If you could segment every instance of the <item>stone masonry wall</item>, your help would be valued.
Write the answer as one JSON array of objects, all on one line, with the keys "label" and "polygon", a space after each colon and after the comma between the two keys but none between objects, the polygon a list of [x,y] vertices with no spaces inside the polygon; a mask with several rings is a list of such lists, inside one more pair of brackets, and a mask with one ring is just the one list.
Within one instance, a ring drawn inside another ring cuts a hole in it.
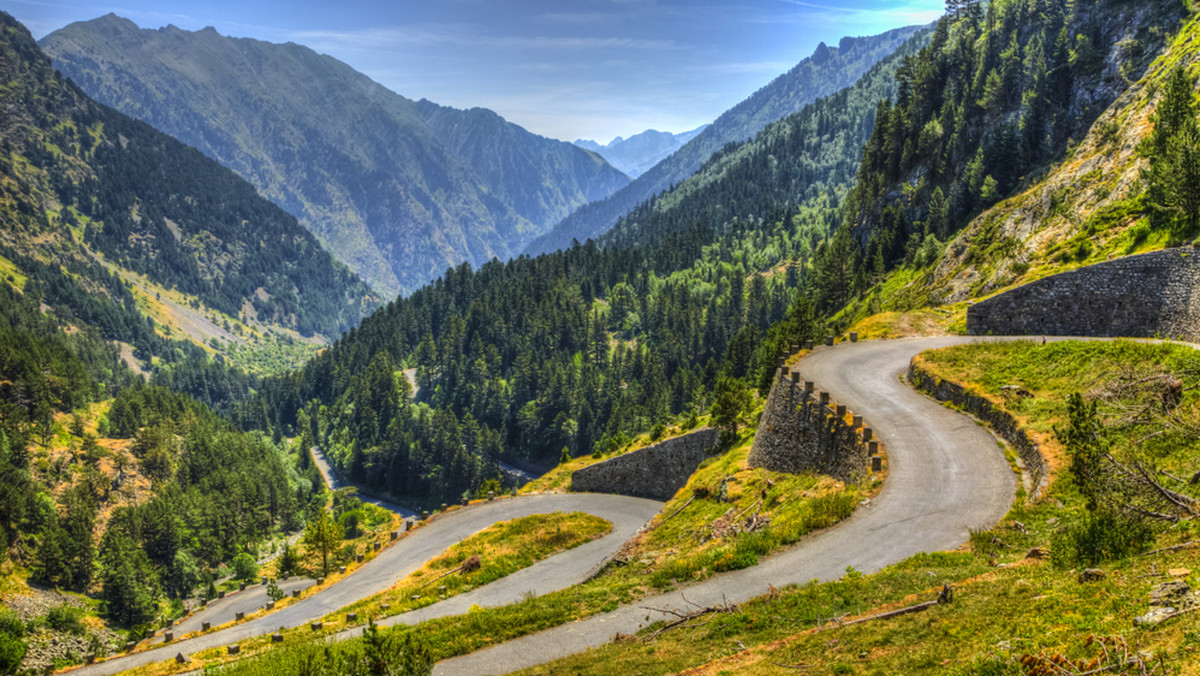
[{"label": "stone masonry wall", "polygon": [[1175,248],[1120,258],[1037,280],[971,306],[967,314],[967,329],[969,334],[1110,336],[1141,337],[1161,336],[1190,341],[1200,340],[1200,251],[1189,248]]},{"label": "stone masonry wall", "polygon": [[1041,496],[1049,481],[1046,463],[1037,443],[1030,439],[1011,414],[997,406],[987,399],[971,392],[961,385],[935,377],[914,363],[910,363],[908,374],[909,383],[918,390],[923,391],[940,401],[949,402],[970,413],[985,423],[1017,450],[1031,483],[1030,500]]},{"label": "stone masonry wall", "polygon": [[868,442],[870,434],[846,423],[844,416],[836,415],[839,408],[833,401],[822,405],[820,393],[805,391],[806,385],[794,374],[785,370],[777,376],[771,388],[748,460],[750,466],[788,473],[817,472],[850,483],[859,481],[866,475],[869,461]]},{"label": "stone masonry wall", "polygon": [[703,428],[694,432],[658,443],[575,471],[571,476],[571,491],[610,493],[667,501],[684,486],[711,449],[718,445],[719,432],[712,428]]}]

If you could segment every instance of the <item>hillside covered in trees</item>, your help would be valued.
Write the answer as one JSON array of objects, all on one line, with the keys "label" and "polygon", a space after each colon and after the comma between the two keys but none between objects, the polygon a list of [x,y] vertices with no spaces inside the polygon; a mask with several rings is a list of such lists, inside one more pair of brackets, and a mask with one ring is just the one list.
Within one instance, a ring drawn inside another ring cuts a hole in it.
[{"label": "hillside covered in trees", "polygon": [[911,26],[868,37],[844,37],[835,48],[821,43],[812,55],[772,81],[723,114],[681,148],[653,166],[631,183],[609,197],[581,207],[527,246],[524,253],[535,255],[569,247],[573,241],[599,237],[631,209],[682,182],[694,173],[715,153],[732,144],[740,144],[756,136],[765,126],[798,111],[818,98],[832,94],[853,84],[878,62],[891,54],[918,31],[920,27]]},{"label": "hillside covered in trees", "polygon": [[335,335],[358,322],[378,302],[365,285],[330,256],[293,218],[259,196],[252,186],[197,152],[143,124],[94,102],[54,71],[26,30],[6,14],[0,17],[0,75],[6,83],[0,94],[6,113],[0,121],[0,253],[10,281],[81,323],[97,326],[106,338],[132,343],[145,359],[154,354],[173,360],[175,354],[144,316],[127,285],[116,274],[119,270],[142,275],[162,288],[176,290],[232,320],[242,318],[307,334]]}]

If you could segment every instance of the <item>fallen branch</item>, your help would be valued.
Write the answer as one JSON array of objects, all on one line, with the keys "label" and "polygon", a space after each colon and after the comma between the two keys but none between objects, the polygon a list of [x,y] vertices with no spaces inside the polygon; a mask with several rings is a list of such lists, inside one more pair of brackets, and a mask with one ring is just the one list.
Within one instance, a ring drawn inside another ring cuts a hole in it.
[{"label": "fallen branch", "polygon": [[694,495],[680,507],[669,515],[661,520],[661,521],[653,527],[656,528],[662,525],[666,521],[679,514],[685,509],[694,501],[696,496]]},{"label": "fallen branch", "polygon": [[647,636],[644,641],[648,643],[654,640],[664,632],[678,628],[690,628],[703,625],[708,623],[694,624],[687,624],[692,621],[716,613],[726,613],[731,614],[737,612],[738,606],[725,601],[720,605],[702,607],[683,597],[684,601],[697,609],[689,612],[681,612],[673,609],[665,608],[643,607],[647,610],[672,615],[678,618],[667,623]]},{"label": "fallen branch", "polygon": [[944,584],[943,588],[939,594],[938,598],[934,600],[895,610],[867,617],[844,622],[839,621],[836,626],[843,627],[875,620],[886,619],[916,612],[922,611],[940,604],[947,604],[951,602],[953,597],[953,588],[948,584]]},{"label": "fallen branch", "polygon": [[450,575],[461,572],[468,573],[478,569],[481,565],[481,559],[477,556],[472,556],[464,561],[461,565],[446,572],[441,575],[426,582],[422,587],[423,588]]},{"label": "fallen branch", "polygon": [[1187,542],[1162,548],[1141,554],[1142,557],[1149,556],[1156,554],[1170,552],[1194,547],[1200,545],[1200,541],[1191,541]]}]

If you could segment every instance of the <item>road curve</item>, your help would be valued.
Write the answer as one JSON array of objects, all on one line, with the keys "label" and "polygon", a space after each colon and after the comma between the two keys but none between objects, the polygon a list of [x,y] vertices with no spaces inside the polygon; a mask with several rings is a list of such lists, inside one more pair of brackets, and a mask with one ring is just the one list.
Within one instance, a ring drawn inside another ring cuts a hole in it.
[{"label": "road curve", "polygon": [[[351,487],[354,485],[343,482],[331,465],[323,450],[319,446],[314,446],[309,449],[310,457],[320,473],[327,487],[332,491],[347,487]],[[416,511],[387,500],[357,490],[356,497],[363,501],[396,513],[405,518],[409,518],[419,516]]]},{"label": "road curve", "polygon": [[945,337],[850,343],[816,351],[800,362],[799,373],[865,419],[888,450],[889,476],[878,498],[836,527],[812,535],[786,551],[766,559],[757,566],[727,574],[602,615],[558,627],[437,664],[434,675],[501,674],[558,659],[608,642],[617,633],[631,633],[648,623],[670,617],[646,608],[688,609],[688,601],[703,605],[744,601],[769,591],[767,587],[839,578],[849,565],[862,572],[872,572],[920,552],[953,549],[967,540],[969,528],[990,528],[1009,510],[1015,494],[1016,478],[992,435],[972,421],[915,392],[899,379],[912,357],[922,350],[977,341],[974,337]]},{"label": "road curve", "polygon": [[[471,506],[445,513],[384,550],[347,577],[300,602],[251,621],[205,635],[77,669],[72,674],[113,674],[147,664],[170,659],[180,652],[190,654],[200,650],[227,645],[276,631],[280,627],[302,626],[351,603],[383,591],[450,546],[496,522],[540,513],[582,511],[604,518],[614,524],[610,534],[543,561],[480,589],[416,611],[422,618],[464,611],[473,602],[483,606],[508,604],[528,591],[542,594],[579,583],[592,572],[597,564],[615,551],[662,508],[662,502],[616,495],[582,494],[520,496]],[[234,620],[231,612],[221,622]],[[439,606],[448,610],[439,614]]]}]

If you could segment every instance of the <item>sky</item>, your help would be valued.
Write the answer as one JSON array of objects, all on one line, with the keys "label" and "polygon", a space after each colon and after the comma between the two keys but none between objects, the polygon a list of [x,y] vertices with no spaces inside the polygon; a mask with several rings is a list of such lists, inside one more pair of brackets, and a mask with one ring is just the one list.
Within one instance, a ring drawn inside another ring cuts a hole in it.
[{"label": "sky", "polygon": [[944,0],[748,0],[729,2],[709,0],[333,0],[283,3],[275,0],[3,0],[0,7],[26,25],[37,39],[74,21],[85,21],[113,12],[149,29],[171,24],[190,31],[213,25],[223,35],[302,44],[343,61],[401,95],[459,108],[485,107],[536,133],[565,140],[587,138],[602,142],[652,129],[682,133],[710,121],[811,54],[821,40],[833,47],[842,36],[872,35],[897,27],[933,21],[944,12]]}]

